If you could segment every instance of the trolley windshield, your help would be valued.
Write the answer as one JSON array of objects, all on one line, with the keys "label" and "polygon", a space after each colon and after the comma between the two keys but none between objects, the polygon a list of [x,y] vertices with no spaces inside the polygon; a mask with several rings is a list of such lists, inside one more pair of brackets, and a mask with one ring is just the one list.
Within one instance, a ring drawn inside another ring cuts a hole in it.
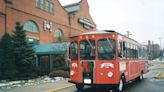
[{"label": "trolley windshield", "polygon": [[115,40],[106,38],[104,39],[102,39],[98,40],[98,59],[101,60],[111,60],[115,59],[115,43],[116,45]]},{"label": "trolley windshield", "polygon": [[91,39],[86,39],[88,40],[81,40],[80,43],[80,59],[83,60],[95,60],[95,40]]}]

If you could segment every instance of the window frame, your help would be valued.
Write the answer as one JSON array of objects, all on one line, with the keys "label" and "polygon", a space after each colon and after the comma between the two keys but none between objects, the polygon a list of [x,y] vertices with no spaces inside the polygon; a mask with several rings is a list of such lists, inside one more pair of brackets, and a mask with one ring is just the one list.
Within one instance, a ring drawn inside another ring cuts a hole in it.
[{"label": "window frame", "polygon": [[42,10],[43,9],[44,11],[45,7],[45,0],[41,0],[40,5]]},{"label": "window frame", "polygon": [[[33,21],[29,20],[25,22],[23,26],[23,30],[27,31],[28,32],[29,32],[39,33],[39,29],[38,25]],[[37,30],[34,30],[35,29]]]},{"label": "window frame", "polygon": [[56,38],[60,38],[64,37],[63,31],[59,28],[57,28],[54,33],[54,37]]},{"label": "window frame", "polygon": [[118,58],[121,59],[123,58],[123,41],[119,40],[118,41]]},{"label": "window frame", "polygon": [[51,11],[50,3],[49,0],[46,0],[46,11],[49,12]]},{"label": "window frame", "polygon": [[40,0],[36,0],[36,5],[34,5],[38,8],[40,8],[41,5]]},{"label": "window frame", "polygon": [[53,15],[54,13],[54,3],[50,3],[50,11]]}]

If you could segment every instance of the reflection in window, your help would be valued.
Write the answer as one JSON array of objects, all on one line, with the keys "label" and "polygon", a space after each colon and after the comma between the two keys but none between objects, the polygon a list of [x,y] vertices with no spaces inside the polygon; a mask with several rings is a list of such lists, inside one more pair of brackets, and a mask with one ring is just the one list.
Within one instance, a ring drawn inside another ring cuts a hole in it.
[{"label": "reflection in window", "polygon": [[49,13],[50,11],[50,2],[47,0],[46,1],[46,9]]},{"label": "reflection in window", "polygon": [[115,41],[111,39],[106,39],[108,38],[104,39],[100,39],[98,42],[98,58],[101,60],[108,60],[115,59]]},{"label": "reflection in window", "polygon": [[36,0],[36,7],[41,9],[44,10],[45,10],[50,13],[54,14],[54,2],[49,0]]},{"label": "reflection in window", "polygon": [[72,42],[71,45],[71,59],[73,60],[77,60],[78,58],[78,45],[76,41],[74,42]]},{"label": "reflection in window", "polygon": [[35,32],[39,32],[38,26],[32,21],[26,21],[24,25],[23,30],[28,31]]},{"label": "reflection in window", "polygon": [[94,60],[95,58],[95,41],[90,39],[91,40],[82,40],[80,43],[80,59],[85,60]]},{"label": "reflection in window", "polygon": [[54,13],[54,4],[52,2],[50,5],[51,10],[50,8],[50,12],[53,13]]},{"label": "reflection in window", "polygon": [[40,0],[36,0],[36,7],[40,8]]},{"label": "reflection in window", "polygon": [[44,9],[44,0],[41,0],[41,9]]}]

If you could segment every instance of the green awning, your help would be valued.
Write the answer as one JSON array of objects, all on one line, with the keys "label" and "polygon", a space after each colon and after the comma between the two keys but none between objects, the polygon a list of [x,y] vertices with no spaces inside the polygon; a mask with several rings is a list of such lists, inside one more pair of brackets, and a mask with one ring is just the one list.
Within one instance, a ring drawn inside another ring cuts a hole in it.
[{"label": "green awning", "polygon": [[67,53],[67,49],[68,49],[70,43],[68,42],[64,42],[60,43],[54,43],[43,45],[38,45],[34,46],[36,55],[44,55],[57,54],[66,54]]}]

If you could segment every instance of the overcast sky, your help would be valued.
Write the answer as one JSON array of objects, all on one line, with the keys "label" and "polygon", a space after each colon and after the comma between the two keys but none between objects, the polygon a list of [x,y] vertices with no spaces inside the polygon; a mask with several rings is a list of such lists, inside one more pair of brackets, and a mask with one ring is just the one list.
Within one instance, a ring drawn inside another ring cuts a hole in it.
[{"label": "overcast sky", "polygon": [[[126,34],[126,31],[128,31],[132,34],[130,37],[142,43],[145,42],[147,43],[147,40],[151,40],[155,42],[153,43],[159,43],[159,37],[163,37],[163,41],[162,42],[164,48],[164,0],[88,0],[88,1],[90,8],[90,13],[93,19],[97,25],[97,29],[101,30],[106,29],[116,30],[117,31],[123,34]],[[77,2],[81,0],[59,0],[62,4],[63,5],[64,5]]]}]

